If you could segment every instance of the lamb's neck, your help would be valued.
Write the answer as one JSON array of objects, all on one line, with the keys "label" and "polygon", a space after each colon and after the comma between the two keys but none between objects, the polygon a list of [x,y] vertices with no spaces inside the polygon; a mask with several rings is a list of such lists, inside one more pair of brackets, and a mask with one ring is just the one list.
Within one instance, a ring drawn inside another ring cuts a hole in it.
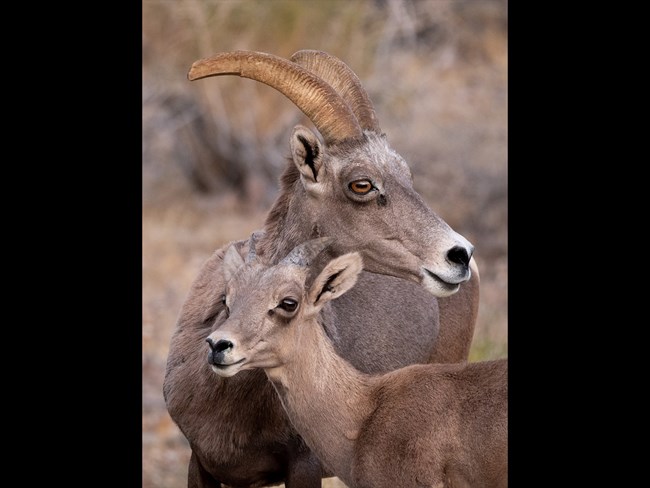
[{"label": "lamb's neck", "polygon": [[361,426],[374,409],[371,392],[375,379],[358,371],[336,354],[321,325],[314,322],[291,325],[300,329],[300,336],[282,366],[265,371],[275,387],[292,424],[321,461],[326,466],[345,482],[350,483],[354,448]]}]

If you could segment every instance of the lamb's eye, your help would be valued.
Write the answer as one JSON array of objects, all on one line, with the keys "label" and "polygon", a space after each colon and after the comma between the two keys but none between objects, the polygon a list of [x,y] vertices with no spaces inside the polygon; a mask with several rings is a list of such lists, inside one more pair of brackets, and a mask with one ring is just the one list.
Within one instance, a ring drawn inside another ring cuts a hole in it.
[{"label": "lamb's eye", "polygon": [[288,312],[292,312],[296,310],[298,304],[297,300],[295,300],[291,298],[285,298],[279,303],[278,307]]},{"label": "lamb's eye", "polygon": [[361,195],[365,195],[369,193],[373,188],[372,182],[366,179],[363,179],[354,181],[349,184],[349,189],[356,194]]}]

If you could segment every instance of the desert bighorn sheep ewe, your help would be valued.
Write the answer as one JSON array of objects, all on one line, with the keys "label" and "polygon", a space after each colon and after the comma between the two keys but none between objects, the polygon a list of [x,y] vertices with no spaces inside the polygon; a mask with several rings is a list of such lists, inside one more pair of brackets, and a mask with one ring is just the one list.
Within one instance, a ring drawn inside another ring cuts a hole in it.
[{"label": "desert bighorn sheep ewe", "polygon": [[351,488],[460,487],[498,488],[507,486],[507,408],[508,404],[507,359],[470,363],[413,365],[377,376],[361,373],[336,353],[328,336],[328,318],[319,313],[327,304],[353,287],[362,268],[360,253],[349,253],[331,260],[308,287],[306,283],[311,258],[319,253],[331,238],[321,238],[301,244],[276,266],[269,266],[255,260],[245,264],[234,246],[226,252],[222,267],[226,284],[225,301],[228,319],[208,336],[209,350],[208,361],[219,376],[230,377],[242,371],[261,367],[272,382],[293,425],[322,463]]},{"label": "desert bighorn sheep ewe", "polygon": [[[264,53],[237,50],[194,62],[187,77],[191,80],[220,75],[238,75],[262,82],[281,92],[308,116],[322,136],[324,143],[308,128],[296,125],[290,140],[291,158],[281,179],[281,192],[269,213],[257,245],[259,256],[276,263],[297,245],[315,237],[332,236],[338,239],[330,252],[360,251],[366,265],[355,288],[331,305],[334,348],[364,373],[380,373],[413,363],[454,362],[467,359],[478,311],[479,288],[478,271],[472,257],[473,246],[437,216],[414,189],[408,164],[389,145],[378,124],[374,108],[355,74],[341,60],[320,51],[299,51],[288,60]],[[320,487],[322,477],[329,475],[290,425],[272,385],[261,370],[247,371],[232,378],[218,378],[205,363],[205,338],[225,320],[226,308],[222,299],[225,287],[221,270],[225,246],[205,262],[182,307],[170,347],[163,390],[168,411],[193,449],[188,472],[189,487],[220,487],[221,483],[238,487],[260,487],[284,482],[287,487]],[[247,241],[239,241],[236,246],[244,253],[248,247]]]}]

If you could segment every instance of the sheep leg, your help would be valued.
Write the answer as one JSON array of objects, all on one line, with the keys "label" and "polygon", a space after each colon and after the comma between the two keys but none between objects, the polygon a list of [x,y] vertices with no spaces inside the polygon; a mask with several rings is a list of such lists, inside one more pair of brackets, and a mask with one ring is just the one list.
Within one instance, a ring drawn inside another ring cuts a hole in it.
[{"label": "sheep leg", "polygon": [[323,475],[323,469],[319,460],[304,443],[301,438],[296,442],[292,442],[290,448],[290,463],[289,461],[285,482],[285,488],[320,488]]}]

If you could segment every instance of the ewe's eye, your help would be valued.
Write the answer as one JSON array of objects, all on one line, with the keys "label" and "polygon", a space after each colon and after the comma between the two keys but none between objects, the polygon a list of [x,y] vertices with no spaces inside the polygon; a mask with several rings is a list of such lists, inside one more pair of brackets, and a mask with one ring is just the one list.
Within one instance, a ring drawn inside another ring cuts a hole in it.
[{"label": "ewe's eye", "polygon": [[356,194],[361,195],[365,195],[369,193],[374,188],[372,182],[366,179],[363,179],[354,181],[349,184],[349,189]]},{"label": "ewe's eye", "polygon": [[278,307],[288,312],[292,312],[296,310],[298,303],[297,301],[291,298],[285,298],[279,303]]}]

